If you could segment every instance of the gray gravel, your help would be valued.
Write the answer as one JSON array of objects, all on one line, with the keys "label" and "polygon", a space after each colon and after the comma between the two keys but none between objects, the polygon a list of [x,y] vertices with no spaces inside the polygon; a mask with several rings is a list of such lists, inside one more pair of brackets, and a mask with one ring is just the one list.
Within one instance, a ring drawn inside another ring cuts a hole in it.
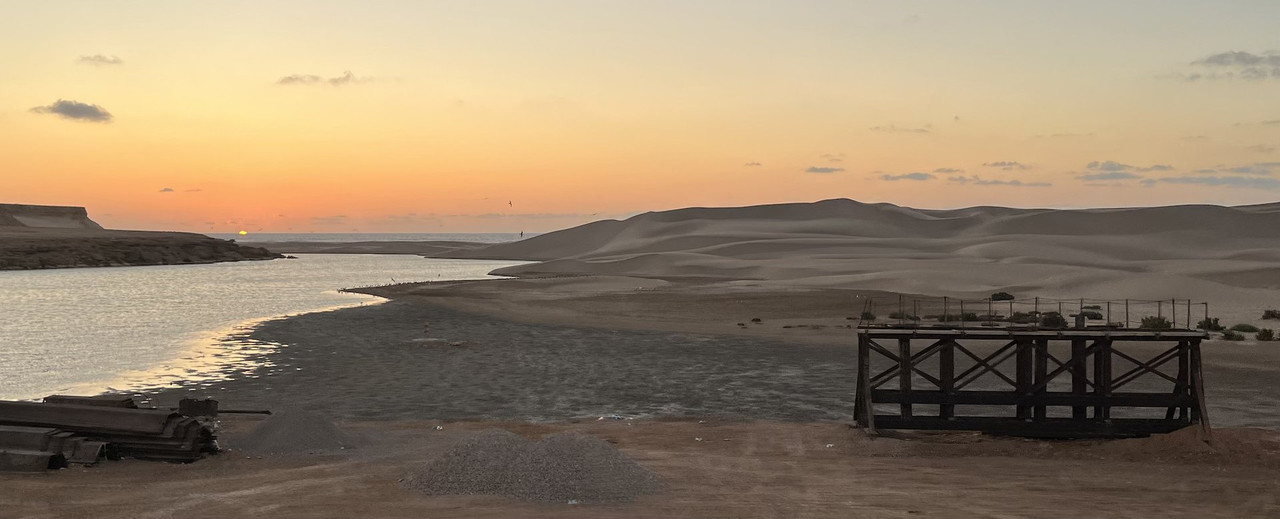
[{"label": "gray gravel", "polygon": [[357,442],[353,436],[346,433],[326,419],[318,415],[302,411],[285,411],[274,413],[246,435],[242,437],[229,439],[227,447],[232,450],[259,455],[280,455],[337,452],[354,448]]},{"label": "gray gravel", "polygon": [[541,502],[582,504],[626,502],[661,491],[661,483],[656,475],[627,457],[612,445],[596,437],[574,433],[558,433],[534,442],[505,430],[488,429],[472,436],[410,476],[407,481],[409,487],[430,495],[496,495]]}]

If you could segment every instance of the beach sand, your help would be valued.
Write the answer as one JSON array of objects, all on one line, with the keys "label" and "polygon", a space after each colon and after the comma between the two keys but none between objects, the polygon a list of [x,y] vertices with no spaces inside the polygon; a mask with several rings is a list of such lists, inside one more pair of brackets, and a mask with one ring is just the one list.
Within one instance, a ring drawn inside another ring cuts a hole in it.
[{"label": "beach sand", "polygon": [[[1191,428],[1171,435],[1124,441],[1031,441],[963,433],[867,435],[849,426],[855,373],[853,320],[867,299],[894,300],[898,294],[984,296],[999,289],[1043,297],[1182,297],[1211,301],[1228,323],[1254,319],[1278,294],[1265,280],[1280,251],[1247,235],[1250,231],[1276,237],[1275,208],[1189,208],[1083,212],[1061,222],[1062,212],[983,208],[943,212],[836,201],[793,207],[653,213],[625,222],[602,222],[517,243],[447,253],[456,256],[502,255],[541,262],[505,270],[521,279],[403,285],[365,290],[392,302],[266,322],[241,338],[276,345],[259,368],[213,384],[180,386],[150,396],[162,406],[185,396],[212,396],[226,408],[266,408],[324,413],[367,442],[351,452],[280,458],[237,455],[235,443],[259,418],[235,416],[225,420],[228,454],[183,467],[127,461],[33,477],[0,476],[0,508],[22,516],[164,517],[242,516],[317,517],[1258,517],[1280,516],[1280,412],[1274,389],[1280,379],[1280,350],[1274,343],[1207,341],[1204,346],[1205,377],[1216,442],[1207,446]],[[475,431],[496,427],[533,437],[565,430],[600,436],[661,477],[666,491],[626,505],[533,504],[500,497],[424,496],[405,488],[403,479]],[[846,212],[876,219],[850,226]],[[1171,225],[1202,228],[1185,233],[1159,231]]]}]

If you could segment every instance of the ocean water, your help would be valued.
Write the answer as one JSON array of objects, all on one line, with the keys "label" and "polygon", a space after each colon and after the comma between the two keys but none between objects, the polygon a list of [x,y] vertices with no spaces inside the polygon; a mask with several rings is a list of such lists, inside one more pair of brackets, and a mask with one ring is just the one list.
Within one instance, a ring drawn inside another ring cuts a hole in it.
[{"label": "ocean water", "polygon": [[233,239],[246,242],[312,242],[335,243],[373,241],[454,241],[484,243],[501,243],[515,241],[537,235],[537,233],[525,233],[522,238],[521,233],[257,233],[251,232],[245,235],[230,233],[208,233],[209,236],[222,239]]},{"label": "ocean water", "polygon": [[167,385],[204,383],[226,375],[249,353],[278,345],[227,342],[219,339],[264,320],[301,313],[381,302],[381,298],[342,292],[338,289],[416,281],[485,279],[491,270],[523,262],[428,259],[410,255],[344,255],[298,254],[299,259],[172,266],[93,268],[0,272],[0,399],[31,399],[55,393],[91,394],[109,390],[132,390]]}]

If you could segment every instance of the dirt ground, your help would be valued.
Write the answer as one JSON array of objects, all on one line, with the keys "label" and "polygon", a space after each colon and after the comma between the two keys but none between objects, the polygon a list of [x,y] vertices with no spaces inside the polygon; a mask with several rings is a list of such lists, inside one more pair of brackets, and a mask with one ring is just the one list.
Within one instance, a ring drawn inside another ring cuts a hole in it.
[{"label": "dirt ground", "polygon": [[[25,518],[368,517],[954,517],[1228,518],[1280,516],[1280,442],[1274,432],[1245,429],[1218,430],[1218,451],[1202,448],[1193,435],[1114,442],[1036,442],[959,433],[871,438],[845,424],[723,420],[595,420],[552,424],[412,421],[347,423],[347,429],[365,437],[367,444],[343,454],[257,458],[236,454],[234,439],[254,426],[258,418],[234,417],[226,420],[223,441],[231,451],[187,466],[126,460],[35,475],[0,475],[0,516]],[[418,495],[401,482],[412,471],[472,432],[497,426],[532,438],[568,430],[599,436],[663,478],[664,492],[627,504],[531,504],[507,498],[476,496],[437,497]]]},{"label": "dirt ground", "polygon": [[[194,383],[149,395],[161,406],[185,395],[218,397],[224,408],[300,409],[326,414],[365,440],[364,446],[338,454],[260,458],[236,452],[236,439],[257,425],[259,417],[226,414],[221,442],[231,450],[191,465],[171,465],[126,460],[35,475],[0,475],[0,517],[187,518],[210,517],[907,517],[1077,518],[1280,517],[1280,432],[1275,430],[1280,356],[1263,345],[1206,345],[1205,362],[1211,416],[1219,426],[1210,447],[1191,428],[1166,436],[1120,441],[1038,441],[989,437],[971,433],[867,435],[849,426],[854,362],[845,312],[865,293],[837,290],[787,290],[628,278],[575,278],[421,285],[378,289],[395,302],[267,322],[224,343],[228,349],[247,342],[266,349],[257,366],[212,384]],[[533,504],[497,496],[423,496],[402,485],[405,477],[478,429],[501,427],[531,438],[567,430],[603,437],[663,479],[665,492],[627,504]]]}]

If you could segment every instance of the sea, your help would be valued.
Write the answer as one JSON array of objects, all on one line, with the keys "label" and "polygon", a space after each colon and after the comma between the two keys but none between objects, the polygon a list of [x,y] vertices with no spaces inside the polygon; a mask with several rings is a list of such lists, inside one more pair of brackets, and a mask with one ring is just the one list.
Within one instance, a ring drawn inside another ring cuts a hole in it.
[{"label": "sea", "polygon": [[[237,371],[251,371],[252,366],[241,365],[250,354],[280,345],[256,343],[235,344],[243,331],[262,322],[298,314],[384,302],[382,298],[339,291],[343,289],[405,282],[486,279],[494,269],[525,263],[517,261],[430,259],[412,255],[297,254],[297,259],[188,265],[0,271],[0,399],[35,399],[51,394],[89,394],[138,391],[172,385],[209,384]],[[488,242],[510,241],[509,236],[417,234],[403,236],[411,240],[459,239],[463,236]],[[366,241],[369,235],[321,235],[332,241]],[[371,235],[385,240],[387,235]]]},{"label": "sea", "polygon": [[248,232],[243,235],[236,233],[205,233],[209,236],[222,239],[229,239],[247,242],[317,242],[330,243],[376,241],[406,241],[410,242],[431,241],[452,241],[486,243],[498,243],[514,241],[535,236],[539,233],[364,233],[266,233]]}]

